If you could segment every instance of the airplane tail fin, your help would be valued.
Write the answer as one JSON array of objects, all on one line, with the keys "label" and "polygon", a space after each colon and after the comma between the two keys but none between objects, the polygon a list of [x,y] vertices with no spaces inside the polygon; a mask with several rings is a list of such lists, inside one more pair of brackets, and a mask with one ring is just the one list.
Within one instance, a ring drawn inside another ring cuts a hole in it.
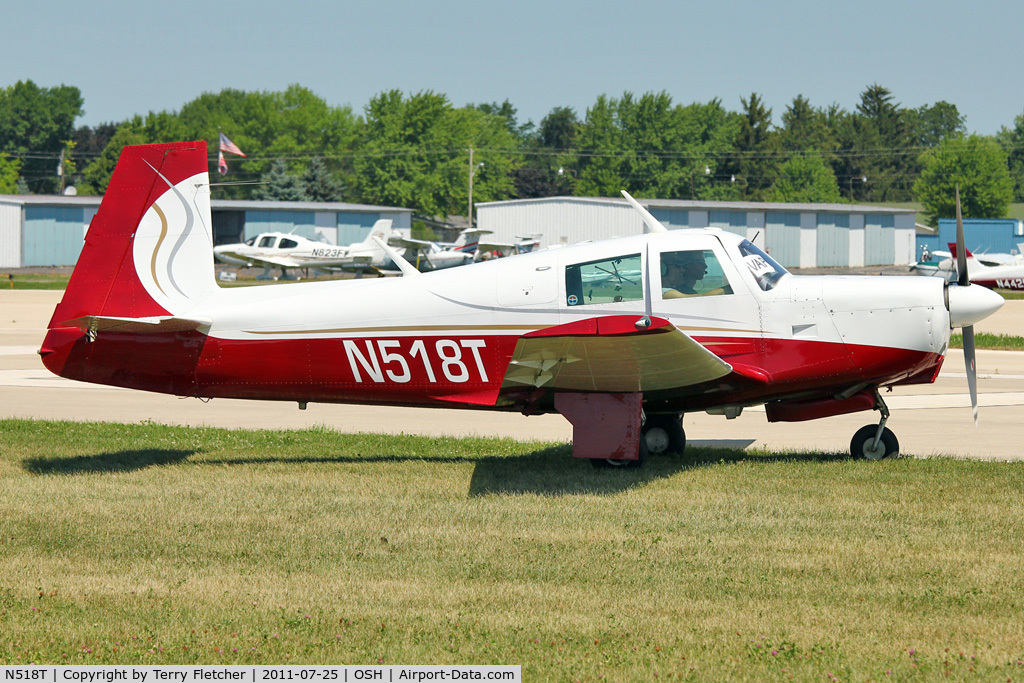
[{"label": "airplane tail fin", "polygon": [[127,146],[123,150],[99,209],[91,223],[81,253],[65,293],[50,322],[49,329],[65,327],[63,323],[87,316],[135,318],[184,314],[198,301],[218,289],[214,277],[207,149],[206,141]]},{"label": "airplane tail fin", "polygon": [[[957,258],[957,246],[955,242],[947,243],[952,257],[955,261]],[[970,250],[965,247],[965,257],[971,258],[974,256]]]},{"label": "airplane tail fin", "polygon": [[380,219],[375,222],[367,236],[360,245],[375,251],[378,247],[373,237],[377,237],[386,243],[393,232],[392,226],[393,222],[391,219]]}]

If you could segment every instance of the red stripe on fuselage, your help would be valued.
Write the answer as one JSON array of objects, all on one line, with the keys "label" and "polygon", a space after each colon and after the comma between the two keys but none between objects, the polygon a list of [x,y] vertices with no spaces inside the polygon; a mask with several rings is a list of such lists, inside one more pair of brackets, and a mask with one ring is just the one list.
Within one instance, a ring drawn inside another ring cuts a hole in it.
[{"label": "red stripe on fuselage", "polygon": [[[230,340],[204,336],[196,332],[144,335],[103,332],[90,344],[78,330],[53,330],[47,335],[45,365],[57,374],[78,380],[173,394],[212,397],[325,402],[377,403],[452,407],[451,397],[462,394],[479,396],[500,388],[519,336],[507,335]],[[705,385],[649,395],[685,411],[729,403],[756,403],[795,395],[832,394],[863,382],[872,385],[894,384],[909,379],[917,382],[940,364],[943,357],[933,352],[800,340],[712,337],[696,338],[725,360],[763,370],[771,381],[759,383],[737,373]]]}]

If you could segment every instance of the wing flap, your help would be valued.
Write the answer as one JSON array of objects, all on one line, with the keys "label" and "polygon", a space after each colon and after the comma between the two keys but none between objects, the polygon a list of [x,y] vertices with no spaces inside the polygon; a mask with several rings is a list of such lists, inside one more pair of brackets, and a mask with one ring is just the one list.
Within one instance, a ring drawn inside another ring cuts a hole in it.
[{"label": "wing flap", "polygon": [[503,382],[503,388],[535,387],[568,391],[617,392],[643,392],[685,387],[720,378],[732,372],[731,366],[664,319],[654,317],[647,328],[638,328],[635,324],[643,318],[636,316],[608,316],[588,319],[547,328],[522,336],[518,341]]}]

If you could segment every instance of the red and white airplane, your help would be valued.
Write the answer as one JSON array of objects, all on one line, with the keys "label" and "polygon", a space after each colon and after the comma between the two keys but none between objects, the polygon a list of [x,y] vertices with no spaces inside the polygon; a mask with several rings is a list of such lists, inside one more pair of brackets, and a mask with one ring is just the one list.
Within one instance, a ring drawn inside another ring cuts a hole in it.
[{"label": "red and white airplane", "polygon": [[769,421],[792,421],[876,409],[882,418],[857,432],[850,446],[855,455],[877,458],[898,453],[898,441],[885,424],[889,414],[879,388],[935,381],[954,327],[964,327],[969,380],[974,380],[973,324],[998,309],[1003,299],[988,289],[928,277],[795,277],[744,238],[714,229],[667,231],[627,194],[651,232],[421,274],[404,260],[401,278],[293,283],[269,287],[219,289],[213,274],[207,148],[203,141],[125,147],[68,287],[53,316],[40,352],[45,366],[60,377],[197,398],[226,397],[297,402],[366,403],[562,413],[574,426],[573,455],[616,466],[638,465],[649,452],[681,451],[685,444],[681,415],[695,410],[734,416],[747,406],[765,404]]},{"label": "red and white airplane", "polygon": [[951,281],[956,280],[961,269],[958,253],[966,254],[965,266],[969,271],[969,279],[971,283],[993,289],[1024,290],[1024,264],[1019,255],[1003,254],[973,254],[970,250],[957,248],[956,243],[949,243],[951,258],[939,263],[936,274]]}]

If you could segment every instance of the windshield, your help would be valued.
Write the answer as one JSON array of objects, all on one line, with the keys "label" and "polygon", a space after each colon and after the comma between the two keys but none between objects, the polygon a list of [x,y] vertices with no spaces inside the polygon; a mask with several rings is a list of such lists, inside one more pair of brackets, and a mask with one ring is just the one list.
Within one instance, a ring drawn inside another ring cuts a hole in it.
[{"label": "windshield", "polygon": [[767,254],[748,240],[743,240],[739,245],[742,261],[748,268],[762,290],[766,291],[771,290],[782,276],[788,274],[788,271],[775,261]]}]

